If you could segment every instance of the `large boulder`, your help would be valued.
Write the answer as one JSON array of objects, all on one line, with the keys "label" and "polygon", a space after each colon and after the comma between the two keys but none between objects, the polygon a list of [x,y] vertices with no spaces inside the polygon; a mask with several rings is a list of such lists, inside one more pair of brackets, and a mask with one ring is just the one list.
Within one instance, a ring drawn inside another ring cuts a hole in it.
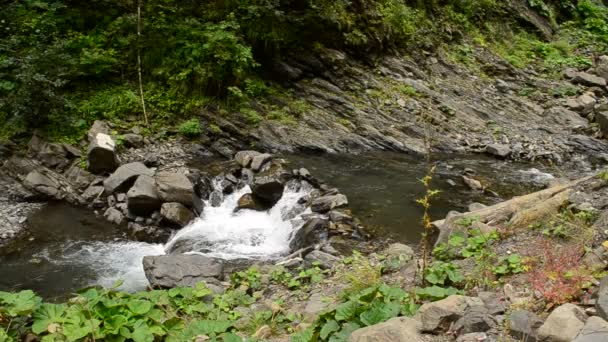
[{"label": "large boulder", "polygon": [[254,210],[259,211],[263,211],[269,209],[269,207],[263,203],[262,203],[254,196],[250,193],[247,193],[240,197],[237,203],[237,208],[236,206],[235,211],[238,211],[244,209]]},{"label": "large boulder", "polygon": [[142,146],[144,143],[144,139],[141,135],[132,133],[130,133],[122,135],[122,139],[124,143],[125,146],[130,148],[134,148]]},{"label": "large boulder", "polygon": [[485,151],[485,152],[489,154],[497,157],[504,158],[510,155],[511,153],[511,149],[509,145],[505,144],[491,144],[486,146]]},{"label": "large boulder", "polygon": [[155,176],[158,192],[162,201],[167,202],[177,202],[189,207],[193,207],[194,188],[192,182],[184,174],[171,171],[162,171]]},{"label": "large boulder", "polygon": [[599,126],[601,132],[604,137],[608,138],[608,111],[604,111],[595,114],[595,119],[596,121]]},{"label": "large boulder", "polygon": [[180,254],[176,255],[147,256],[143,258],[143,266],[145,274],[152,288],[194,287],[199,282],[208,280],[211,278],[221,278],[223,274],[223,262],[220,260],[200,255],[189,255]]},{"label": "large boulder", "polygon": [[266,163],[272,160],[272,155],[268,154],[260,154],[255,156],[254,156],[251,162],[251,168],[254,172],[258,172],[262,170]]},{"label": "large boulder", "polygon": [[312,201],[311,208],[312,212],[325,213],[335,208],[341,207],[347,205],[348,201],[346,196],[342,194],[336,194],[334,195],[328,195],[316,198]]},{"label": "large boulder", "polygon": [[579,334],[572,342],[603,342],[608,341],[608,322],[601,318],[596,316],[589,318],[582,329]]},{"label": "large boulder", "polygon": [[89,172],[80,167],[79,162],[74,162],[70,168],[64,174],[67,180],[77,189],[81,190],[85,189],[95,180],[95,176]]},{"label": "large boulder", "polygon": [[124,192],[128,190],[138,177],[142,175],[153,176],[154,172],[146,167],[143,163],[137,162],[133,162],[121,166],[112,173],[103,183],[105,189],[108,195],[117,192]]},{"label": "large boulder", "polygon": [[469,297],[458,295],[453,295],[439,301],[424,304],[420,308],[415,317],[419,319],[422,323],[421,332],[438,333],[447,331],[453,323],[457,321],[464,316],[467,311],[472,307],[483,307],[484,305],[483,301],[479,298],[475,297]]},{"label": "large boulder", "polygon": [[603,318],[608,320],[608,276],[604,276],[600,281],[598,292],[598,297],[596,302],[596,306],[595,306],[599,316]]},{"label": "large boulder", "polygon": [[240,151],[235,154],[234,158],[237,163],[243,167],[246,168],[250,166],[252,161],[254,157],[255,157],[261,154],[260,153],[256,151],[247,150],[245,151]]},{"label": "large boulder", "polygon": [[384,322],[356,330],[352,333],[349,339],[350,342],[401,342],[405,341],[412,342],[421,342],[425,341],[419,333],[421,327],[421,323],[415,319],[407,317],[396,317]]},{"label": "large boulder", "polygon": [[597,75],[603,78],[608,81],[608,57],[607,55],[603,55],[598,58],[596,62],[596,71]]},{"label": "large boulder", "polygon": [[596,103],[596,99],[590,94],[586,93],[576,98],[568,99],[565,105],[571,110],[579,113],[580,114],[588,114],[593,110]]},{"label": "large boulder", "polygon": [[329,222],[327,220],[320,218],[311,218],[298,230],[295,233],[290,242],[290,249],[295,250],[312,245],[319,241],[319,236],[321,232],[326,231],[329,226]]},{"label": "large boulder", "polygon": [[538,330],[538,337],[540,341],[553,342],[569,342],[576,338],[584,326],[587,319],[587,317],[583,309],[571,303],[567,303],[558,307],[549,315],[544,323]]},{"label": "large boulder", "polygon": [[173,202],[169,203],[163,203],[160,212],[162,217],[165,222],[172,226],[182,227],[186,225],[190,222],[195,218],[194,214],[186,207],[182,204],[177,202]]},{"label": "large boulder", "polygon": [[509,331],[510,335],[518,340],[525,340],[531,342],[537,342],[537,332],[543,322],[537,315],[527,310],[515,310],[510,313],[508,320],[509,325]]},{"label": "large boulder", "polygon": [[140,216],[148,216],[160,208],[161,202],[156,189],[155,179],[148,175],[140,175],[135,182],[127,194],[127,203],[129,211]]},{"label": "large boulder", "polygon": [[323,252],[318,250],[313,250],[305,256],[305,260],[312,264],[318,264],[320,268],[325,269],[330,269],[341,260],[337,257],[328,253]]},{"label": "large boulder", "polygon": [[28,173],[24,181],[24,185],[25,187],[46,198],[58,199],[62,199],[63,195],[61,189],[61,184],[50,174],[41,170],[35,170]]},{"label": "large boulder", "polygon": [[63,144],[51,143],[46,143],[41,146],[37,156],[42,163],[44,165],[50,168],[55,168],[63,170],[68,166],[70,161],[68,157],[68,153],[65,148]]},{"label": "large boulder", "polygon": [[89,142],[92,142],[99,133],[110,135],[111,131],[110,127],[109,126],[106,122],[99,120],[95,120],[91,127],[87,133],[87,138]]},{"label": "large boulder", "polygon": [[271,207],[278,202],[281,198],[283,194],[284,189],[284,185],[277,177],[269,176],[263,176],[256,178],[251,186],[252,193],[255,197],[268,206]]},{"label": "large boulder", "polygon": [[97,133],[90,142],[87,151],[87,166],[89,171],[93,173],[98,174],[109,172],[113,172],[120,165],[115,151],[116,145],[110,135],[103,133]]},{"label": "large boulder", "polygon": [[605,79],[601,77],[584,72],[578,72],[572,80],[573,83],[580,84],[591,87],[595,86],[598,87],[605,87],[607,83],[606,84],[606,79]]},{"label": "large boulder", "polygon": [[112,208],[109,208],[105,211],[104,216],[107,220],[117,225],[122,225],[125,221],[125,217],[121,211],[115,208],[111,207]]}]

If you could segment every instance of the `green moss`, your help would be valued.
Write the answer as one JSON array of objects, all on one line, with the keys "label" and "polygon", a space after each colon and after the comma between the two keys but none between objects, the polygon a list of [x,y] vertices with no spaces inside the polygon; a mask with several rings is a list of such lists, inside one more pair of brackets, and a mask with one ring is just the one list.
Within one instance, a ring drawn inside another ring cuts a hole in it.
[{"label": "green moss", "polygon": [[196,119],[191,119],[181,123],[178,128],[178,130],[184,137],[191,138],[199,137],[202,132],[202,130],[199,121]]}]

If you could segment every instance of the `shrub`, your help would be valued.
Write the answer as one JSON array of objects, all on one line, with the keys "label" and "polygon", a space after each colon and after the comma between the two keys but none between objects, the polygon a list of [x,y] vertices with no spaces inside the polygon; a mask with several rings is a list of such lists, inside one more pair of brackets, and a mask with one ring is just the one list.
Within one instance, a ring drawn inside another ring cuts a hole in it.
[{"label": "shrub", "polygon": [[179,125],[178,129],[181,135],[182,134],[184,137],[191,138],[199,137],[202,132],[202,130],[199,121],[196,119],[192,119],[185,121]]}]

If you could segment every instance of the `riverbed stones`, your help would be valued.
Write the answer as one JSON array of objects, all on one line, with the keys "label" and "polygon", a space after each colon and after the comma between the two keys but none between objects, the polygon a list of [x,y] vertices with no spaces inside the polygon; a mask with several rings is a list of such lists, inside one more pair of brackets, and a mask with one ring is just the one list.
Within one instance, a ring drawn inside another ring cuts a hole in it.
[{"label": "riverbed stones", "polygon": [[103,133],[97,133],[92,139],[87,150],[87,167],[89,171],[95,174],[100,174],[115,171],[119,164],[115,149],[116,145],[110,135]]},{"label": "riverbed stones", "polygon": [[237,203],[237,208],[236,206],[235,211],[238,211],[244,209],[262,211],[270,208],[257,201],[255,195],[254,197],[251,193],[247,193],[240,197]]},{"label": "riverbed stones", "polygon": [[74,162],[70,167],[65,173],[66,179],[77,189],[82,190],[87,188],[95,179],[94,175],[81,168],[78,162]]},{"label": "riverbed stones", "polygon": [[414,250],[410,247],[404,244],[398,243],[394,243],[390,245],[384,252],[388,258],[396,258],[402,261],[408,261],[412,259],[415,255]]},{"label": "riverbed stones", "polygon": [[125,217],[121,211],[117,209],[112,207],[113,208],[108,208],[104,213],[104,218],[110,222],[111,222],[116,225],[122,225],[125,221]]},{"label": "riverbed stones", "polygon": [[339,208],[348,204],[348,200],[346,196],[342,194],[337,194],[333,195],[328,195],[319,197],[312,200],[311,207],[312,212],[325,213],[335,208]]},{"label": "riverbed stones", "polygon": [[483,190],[483,186],[482,186],[481,182],[471,177],[468,177],[465,175],[462,176],[463,181],[470,189],[474,191],[478,191]]},{"label": "riverbed stones", "polygon": [[509,332],[511,336],[519,340],[523,340],[531,342],[537,342],[537,331],[544,322],[537,315],[527,310],[514,310],[509,314],[508,319]]},{"label": "riverbed stones", "polygon": [[252,194],[258,199],[268,206],[272,207],[279,201],[283,194],[284,188],[284,184],[277,177],[269,176],[264,176],[260,177],[256,177],[252,185],[251,186]]},{"label": "riverbed stones", "polygon": [[538,338],[540,341],[553,342],[569,342],[576,338],[579,333],[583,328],[587,319],[587,315],[585,314],[584,310],[576,305],[570,303],[566,303],[558,307],[549,315],[544,323],[538,330]]},{"label": "riverbed stones", "polygon": [[578,335],[572,342],[603,342],[608,341],[608,322],[601,318],[596,316],[588,318],[583,328]]},{"label": "riverbed stones", "polygon": [[598,296],[595,307],[598,313],[598,315],[604,319],[608,320],[608,276],[604,276],[600,281],[599,288],[597,294]]},{"label": "riverbed stones", "polygon": [[155,226],[150,225],[146,225],[138,223],[130,222],[127,226],[127,233],[130,238],[139,241],[151,243],[165,243],[169,238],[171,234],[170,230],[165,229]]},{"label": "riverbed stones", "polygon": [[156,184],[153,177],[146,175],[140,175],[137,179],[127,194],[127,202],[129,211],[137,215],[147,216],[160,208],[161,202],[156,189]]},{"label": "riverbed stones", "polygon": [[396,317],[385,322],[366,327],[355,330],[350,337],[349,342],[400,342],[404,341],[415,342],[421,342],[425,341],[419,333],[421,327],[421,323],[415,319],[407,317]]},{"label": "riverbed stones", "polygon": [[586,93],[578,97],[574,98],[568,99],[565,104],[569,109],[583,115],[590,113],[593,109],[596,103],[596,99],[590,94]]},{"label": "riverbed stones", "polygon": [[200,255],[192,255],[179,254],[175,255],[147,256],[143,258],[143,266],[145,274],[152,288],[158,288],[193,287],[199,282],[212,278],[220,279],[223,274],[223,264],[221,260],[216,259]]},{"label": "riverbed stones", "polygon": [[308,261],[311,265],[317,263],[321,269],[331,269],[340,259],[337,257],[328,253],[323,252],[318,250],[313,250],[305,256],[304,260]]},{"label": "riverbed stones", "polygon": [[486,146],[485,151],[485,152],[489,154],[500,158],[504,158],[508,157],[511,153],[511,149],[509,145],[505,144],[491,144]]},{"label": "riverbed stones", "polygon": [[240,151],[235,154],[234,158],[236,162],[244,168],[248,168],[251,164],[253,158],[259,155],[260,155],[260,153],[256,151],[246,150],[244,151]]},{"label": "riverbed stones", "polygon": [[129,148],[135,148],[140,147],[144,144],[144,140],[142,136],[138,134],[133,133],[130,133],[122,135],[122,140],[124,141],[124,145]]},{"label": "riverbed stones", "polygon": [[121,166],[117,169],[106,179],[103,182],[104,187],[108,195],[117,192],[124,192],[129,189],[138,177],[142,175],[153,176],[154,172],[146,167],[143,163],[137,162],[133,162]]},{"label": "riverbed stones", "polygon": [[580,72],[576,74],[572,80],[572,82],[576,84],[580,84],[591,87],[605,87],[606,85],[606,79],[603,78],[595,75],[584,72]]},{"label": "riverbed stones", "polygon": [[602,77],[603,78],[608,81],[608,57],[607,55],[603,55],[599,57],[598,58],[596,62],[596,66],[595,70],[598,76]]},{"label": "riverbed stones", "polygon": [[164,221],[173,226],[182,227],[186,225],[190,222],[195,218],[194,214],[186,207],[182,204],[177,202],[173,202],[169,203],[164,203],[162,204],[160,213]]},{"label": "riverbed stones", "polygon": [[608,137],[608,111],[603,111],[595,114],[595,119],[597,123],[599,126],[601,132],[604,137]]},{"label": "riverbed stones", "polygon": [[29,189],[47,198],[57,199],[61,199],[63,197],[60,189],[61,185],[55,178],[51,176],[47,173],[42,170],[35,170],[28,173],[24,181],[24,186]]},{"label": "riverbed stones", "polygon": [[296,232],[294,236],[290,242],[290,249],[295,251],[295,250],[312,245],[319,241],[319,233],[328,229],[329,223],[327,220],[320,218],[311,218]]},{"label": "riverbed stones", "polygon": [[462,318],[470,307],[477,306],[484,306],[483,302],[480,298],[457,295],[452,295],[439,301],[424,304],[420,308],[415,318],[419,319],[422,323],[421,332],[438,333],[447,331],[453,323]]},{"label": "riverbed stones", "polygon": [[163,171],[156,174],[155,178],[159,195],[162,201],[167,202],[177,202],[189,207],[192,207],[193,203],[194,190],[193,185],[189,179],[184,174],[172,171]]},{"label": "riverbed stones", "polygon": [[252,158],[251,164],[251,168],[254,172],[258,172],[261,171],[265,164],[271,160],[272,159],[272,155],[268,154],[258,154]]}]

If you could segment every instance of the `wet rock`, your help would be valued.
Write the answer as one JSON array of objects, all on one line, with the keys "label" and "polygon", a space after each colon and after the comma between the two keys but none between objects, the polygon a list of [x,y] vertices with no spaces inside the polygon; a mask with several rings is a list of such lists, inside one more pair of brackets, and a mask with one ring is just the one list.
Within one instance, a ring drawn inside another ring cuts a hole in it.
[{"label": "wet rock", "polygon": [[173,226],[182,227],[186,225],[190,222],[195,218],[194,214],[187,208],[183,204],[176,202],[170,203],[164,203],[162,204],[160,213],[164,221]]},{"label": "wet rock", "polygon": [[153,176],[154,172],[146,167],[145,165],[139,162],[133,162],[121,166],[109,177],[103,181],[103,184],[107,194],[112,194],[116,192],[124,192],[128,190],[135,181],[138,176],[142,175]]},{"label": "wet rock", "polygon": [[168,240],[171,235],[170,231],[159,227],[130,222],[127,227],[127,233],[129,237],[134,240],[139,241],[151,243],[164,243]]},{"label": "wet rock", "polygon": [[481,203],[474,202],[474,203],[469,204],[468,208],[469,212],[476,211],[476,210],[480,210],[487,207],[487,206]]},{"label": "wet rock", "polygon": [[511,149],[509,145],[503,144],[492,144],[487,146],[486,145],[485,152],[489,154],[497,157],[504,158],[508,157],[511,153]]},{"label": "wet rock", "polygon": [[129,211],[137,215],[147,216],[160,208],[161,202],[157,192],[155,180],[151,176],[145,175],[141,175],[137,179],[127,194],[127,202]]},{"label": "wet rock", "polygon": [[608,322],[601,318],[597,317],[591,317],[587,319],[587,320],[583,328],[580,332],[578,336],[571,342],[603,342],[608,341]]},{"label": "wet rock", "polygon": [[404,341],[419,342],[425,341],[419,333],[421,327],[421,323],[413,318],[405,317],[396,317],[385,322],[359,329],[355,330],[352,334],[349,340],[351,342],[400,342]]},{"label": "wet rock", "polygon": [[312,245],[319,241],[319,237],[320,233],[328,229],[329,224],[327,220],[319,218],[311,218],[297,231],[293,237],[290,242],[290,249],[294,251],[299,249],[305,247]]},{"label": "wet rock", "polygon": [[538,338],[540,341],[555,342],[569,342],[576,338],[579,333],[583,328],[587,319],[585,312],[579,307],[573,304],[567,303],[558,307],[549,315],[544,323],[538,330]]},{"label": "wet rock", "polygon": [[122,135],[122,139],[124,143],[125,146],[129,148],[135,148],[140,147],[144,144],[144,140],[142,136],[138,134],[130,133]]},{"label": "wet rock", "polygon": [[253,183],[255,175],[254,174],[252,170],[243,168],[241,171],[241,177],[242,183],[247,184],[245,185],[250,185]]},{"label": "wet rock", "polygon": [[143,258],[143,264],[145,275],[153,288],[171,288],[180,286],[187,287],[194,287],[198,282],[207,280],[209,278],[221,278],[223,274],[223,263],[219,260],[200,255],[187,255],[179,254],[176,255],[147,256]]},{"label": "wet rock", "polygon": [[272,155],[268,154],[260,154],[253,157],[251,163],[251,168],[254,172],[258,172],[261,171],[265,164],[271,160],[272,159]]},{"label": "wet rock", "polygon": [[91,185],[93,186],[90,186],[83,192],[81,196],[85,201],[89,201],[89,202],[93,200],[97,197],[101,195],[104,191],[105,190],[103,186],[97,186]]},{"label": "wet rock", "polygon": [[235,155],[235,153],[233,149],[228,143],[228,142],[223,139],[221,139],[211,144],[211,149],[215,151],[220,155],[228,159],[233,158],[231,157]]},{"label": "wet rock", "polygon": [[586,114],[590,113],[593,109],[596,102],[595,98],[587,93],[575,98],[568,99],[565,105],[570,109],[581,114]]},{"label": "wet rock", "polygon": [[519,340],[525,340],[531,342],[535,342],[538,340],[537,335],[537,331],[544,322],[537,315],[527,310],[516,310],[511,312],[508,319],[509,332],[511,336]]},{"label": "wet rock", "polygon": [[74,162],[70,168],[65,172],[65,176],[68,181],[77,189],[81,190],[87,188],[95,178],[94,175],[81,168],[78,162]]},{"label": "wet rock", "polygon": [[223,196],[221,192],[219,191],[214,191],[210,194],[210,198],[209,201],[212,207],[219,207],[221,204],[223,200]]},{"label": "wet rock", "polygon": [[597,309],[598,315],[604,319],[608,319],[608,276],[604,276],[600,281],[598,292],[597,291],[598,296],[595,307]]},{"label": "wet rock", "polygon": [[269,207],[258,201],[257,201],[255,196],[254,196],[250,193],[246,194],[245,194],[239,198],[235,211],[238,211],[243,209],[247,209],[261,211],[269,209]]},{"label": "wet rock", "polygon": [[332,222],[337,223],[347,223],[349,224],[353,222],[353,220],[352,216],[348,215],[348,214],[338,210],[333,210],[329,212],[329,217]]},{"label": "wet rock", "polygon": [[453,323],[457,321],[464,316],[465,312],[472,306],[483,306],[484,304],[481,299],[474,297],[469,297],[457,295],[452,295],[442,300],[430,303],[427,303],[421,306],[415,318],[418,318],[422,323],[422,327],[421,331],[426,332],[434,333],[447,331]]},{"label": "wet rock", "polygon": [[235,154],[234,158],[236,162],[244,168],[248,168],[251,164],[253,158],[259,155],[260,155],[260,153],[256,151],[252,151],[249,150],[245,151],[240,151]]},{"label": "wet rock", "polygon": [[116,225],[121,225],[125,222],[125,218],[123,214],[118,209],[114,208],[108,208],[104,213],[104,218],[110,222],[111,222]]},{"label": "wet rock", "polygon": [[477,332],[485,332],[496,327],[496,322],[493,316],[491,316],[485,306],[476,305],[468,308],[465,313],[454,325],[453,330],[458,332],[460,334],[465,334]]},{"label": "wet rock", "polygon": [[329,195],[320,197],[313,199],[311,205],[311,209],[313,212],[324,213],[329,211],[335,208],[339,208],[348,204],[348,200],[346,196],[342,194],[337,194],[335,195]]},{"label": "wet rock", "polygon": [[278,178],[270,176],[264,176],[262,177],[257,177],[254,182],[251,186],[252,194],[258,199],[263,202],[267,205],[271,207],[279,201],[283,194],[284,189],[284,185]]},{"label": "wet rock", "polygon": [[95,137],[90,142],[87,152],[87,167],[89,171],[95,174],[100,174],[108,172],[113,172],[120,165],[115,150],[115,142],[108,134],[102,133],[97,133]]},{"label": "wet rock", "polygon": [[572,80],[572,82],[576,84],[580,84],[591,87],[597,86],[598,87],[605,87],[606,85],[606,79],[605,79],[601,77],[584,72],[578,72]]},{"label": "wet rock", "polygon": [[481,182],[473,178],[468,177],[464,175],[462,177],[463,181],[471,190],[478,191],[483,190],[483,186],[482,186]]},{"label": "wet rock", "polygon": [[191,207],[193,203],[194,190],[193,185],[189,179],[183,174],[170,171],[163,171],[158,173],[155,177],[158,192],[161,199],[165,202],[178,202],[186,206]]},{"label": "wet rock", "polygon": [[42,170],[38,171],[33,171],[28,173],[24,181],[24,186],[45,198],[60,199],[63,197],[61,191],[60,192],[61,185],[59,182],[47,173]]},{"label": "wet rock", "polygon": [[312,264],[317,263],[321,269],[331,269],[340,259],[333,255],[317,250],[313,250],[305,256],[304,260],[305,260]]}]

